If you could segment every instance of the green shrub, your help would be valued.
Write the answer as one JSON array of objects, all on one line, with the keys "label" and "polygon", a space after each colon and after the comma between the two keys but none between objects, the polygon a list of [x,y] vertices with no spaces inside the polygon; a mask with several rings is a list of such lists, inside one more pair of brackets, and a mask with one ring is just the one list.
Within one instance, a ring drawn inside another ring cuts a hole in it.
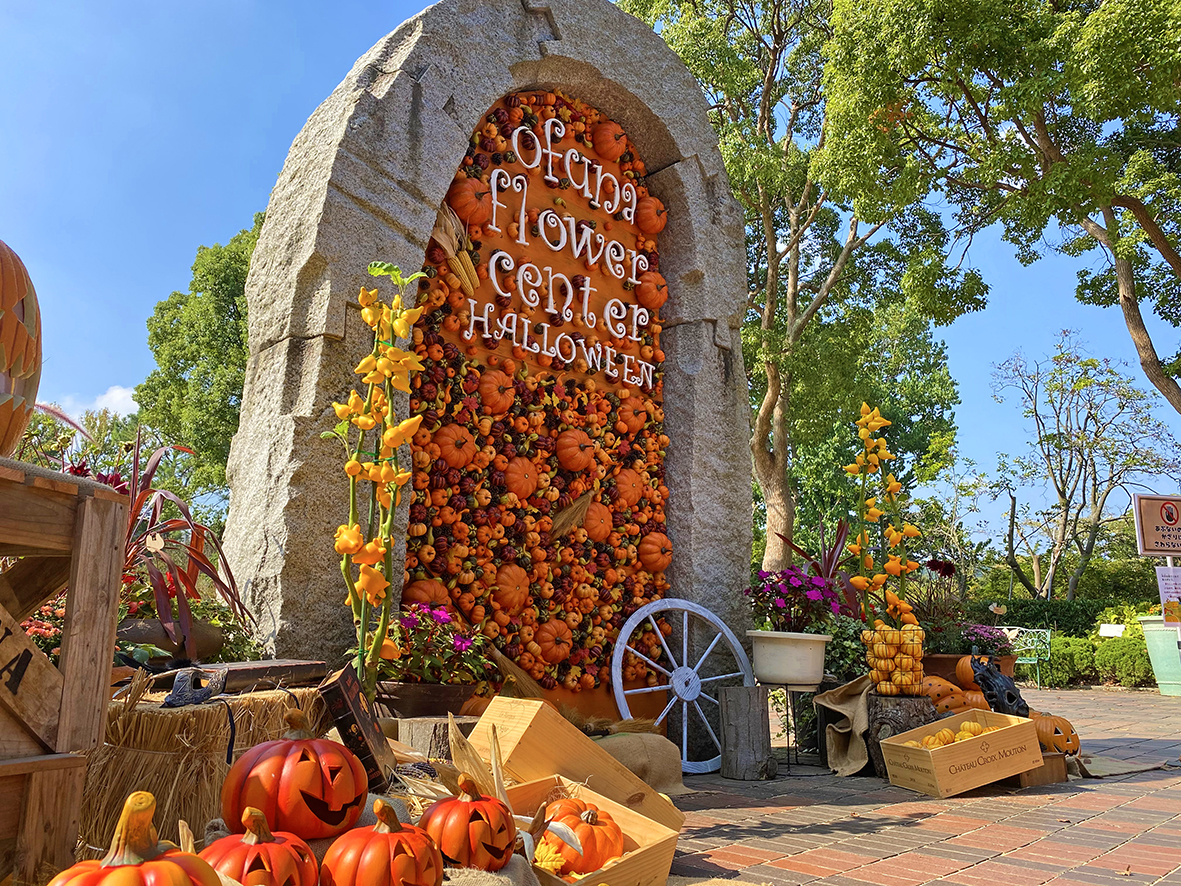
[{"label": "green shrub", "polygon": [[[982,599],[968,601],[964,607],[963,620],[984,624],[1015,626],[1033,628],[1049,628],[1066,635],[1084,637],[1089,634],[1101,612],[1110,607],[1117,607],[1127,602],[1119,599],[1077,599],[1070,601],[1063,599],[1018,599],[1010,600],[999,598],[994,600]],[[1007,611],[1002,615],[998,615],[989,610],[989,605],[994,602],[1003,604]]]},{"label": "green shrub", "polygon": [[[1051,649],[1049,666],[1043,665],[1041,673],[1044,685],[1056,688],[1067,686],[1072,684],[1088,682],[1096,677],[1094,658],[1094,646],[1090,641],[1083,638],[1060,636],[1054,636],[1051,640]],[[1022,665],[1022,676],[1032,678],[1032,668]]]},{"label": "green shrub", "polygon": [[1100,643],[1105,642],[1106,638],[1099,638],[1099,627],[1103,624],[1115,624],[1126,626],[1121,638],[1136,640],[1143,642],[1144,638],[1143,629],[1138,619],[1141,616],[1160,613],[1160,603],[1147,603],[1129,604],[1125,603],[1111,606],[1105,608],[1097,614],[1095,622],[1088,635],[1093,642]]},{"label": "green shrub", "polygon": [[1105,680],[1116,682],[1123,686],[1139,686],[1154,683],[1153,674],[1145,642],[1142,636],[1139,640],[1124,637],[1105,640],[1095,652],[1095,667],[1099,676]]}]

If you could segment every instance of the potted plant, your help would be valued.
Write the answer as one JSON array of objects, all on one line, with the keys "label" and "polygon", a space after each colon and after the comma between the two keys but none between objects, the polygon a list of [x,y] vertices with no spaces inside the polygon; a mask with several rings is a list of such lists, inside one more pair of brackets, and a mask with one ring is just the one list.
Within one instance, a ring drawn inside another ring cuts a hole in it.
[{"label": "potted plant", "polygon": [[[1008,636],[1002,628],[962,621],[964,602],[954,581],[955,567],[951,562],[932,559],[912,578],[913,584],[910,596],[925,633],[924,673],[928,676],[937,676],[956,683],[956,665],[963,656],[974,652],[994,659],[1003,674],[1013,678],[1017,659]],[[994,604],[992,609],[998,617],[1006,613],[1004,605]]]},{"label": "potted plant", "polygon": [[759,571],[759,583],[743,591],[749,600],[756,629],[747,631],[753,645],[753,667],[756,678],[762,683],[782,685],[791,690],[813,691],[823,679],[825,646],[833,637],[822,631],[841,610],[841,597],[834,583],[824,576],[808,574],[800,567],[790,566],[778,572]]},{"label": "potted plant", "polygon": [[463,630],[455,616],[444,607],[413,603],[395,618],[384,639],[377,668],[376,700],[398,717],[441,716],[449,712],[457,714],[479,685],[490,677],[495,668],[487,656],[487,639],[477,629]]}]

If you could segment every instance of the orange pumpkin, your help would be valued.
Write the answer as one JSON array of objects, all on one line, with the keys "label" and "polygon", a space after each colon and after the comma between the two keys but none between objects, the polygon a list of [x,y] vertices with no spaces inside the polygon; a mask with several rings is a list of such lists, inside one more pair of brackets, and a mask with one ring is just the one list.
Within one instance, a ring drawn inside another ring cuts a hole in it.
[{"label": "orange pumpkin", "polygon": [[626,507],[631,507],[637,503],[648,488],[637,472],[629,468],[624,468],[619,471],[615,479],[619,495],[619,501]]},{"label": "orange pumpkin", "polygon": [[474,781],[465,772],[458,775],[459,797],[437,800],[423,814],[418,824],[434,839],[446,863],[493,872],[502,869],[511,858],[517,834],[516,824],[511,810],[498,799],[482,795]]},{"label": "orange pumpkin", "polygon": [[530,582],[528,573],[516,563],[504,563],[497,569],[496,576],[497,587],[492,594],[493,599],[499,606],[501,610],[510,616],[517,616],[528,602],[530,593]]},{"label": "orange pumpkin", "polygon": [[610,815],[593,804],[573,798],[563,798],[549,804],[546,808],[545,817],[566,825],[573,830],[582,847],[582,853],[578,852],[549,832],[544,835],[543,841],[563,856],[564,862],[559,874],[563,876],[571,874],[588,874],[598,870],[611,860],[622,856],[624,849],[622,831]]},{"label": "orange pumpkin", "polygon": [[541,657],[550,664],[556,664],[567,659],[572,651],[573,635],[570,627],[564,620],[557,618],[552,618],[536,629],[534,641],[540,649]]},{"label": "orange pumpkin", "polygon": [[437,845],[425,830],[399,821],[392,807],[380,799],[374,802],[374,811],[378,819],[377,825],[349,831],[337,839],[326,852],[321,868],[321,886],[441,886],[444,874],[444,863]]},{"label": "orange pumpkin", "polygon": [[403,605],[418,603],[433,606],[446,606],[450,604],[450,595],[447,587],[441,582],[431,579],[420,579],[404,586],[401,599]]},{"label": "orange pumpkin", "polygon": [[635,290],[638,301],[645,308],[654,313],[658,311],[666,303],[668,296],[667,283],[662,275],[654,271],[648,271],[639,276],[639,283]]},{"label": "orange pumpkin", "polygon": [[560,433],[557,439],[555,448],[559,463],[565,469],[578,472],[589,468],[594,462],[595,445],[586,432],[580,429],[570,429]]},{"label": "orange pumpkin", "polygon": [[452,468],[462,468],[470,464],[478,450],[476,443],[470,431],[459,423],[454,423],[441,428],[433,435],[433,441],[440,449],[441,456]]},{"label": "orange pumpkin", "polygon": [[227,774],[221,793],[222,818],[233,832],[244,833],[243,814],[248,806],[260,809],[277,830],[288,831],[306,840],[333,837],[349,829],[356,823],[368,791],[368,779],[360,759],[338,742],[315,738],[308,729],[308,723],[303,711],[291,709],[284,717],[291,730],[281,739],[258,744],[240,757]]},{"label": "orange pumpkin", "polygon": [[96,886],[108,880],[121,886],[220,886],[221,882],[216,871],[200,856],[180,850],[169,842],[159,842],[153,820],[156,803],[152,794],[140,791],[131,794],[127,799],[115,830],[110,849],[104,859],[82,861],[61,872],[51,880],[49,886]]},{"label": "orange pumpkin", "polygon": [[538,470],[531,460],[523,456],[518,456],[509,461],[505,469],[505,488],[522,500],[529,498],[535,493],[538,487]]},{"label": "orange pumpkin", "polygon": [[645,407],[634,398],[630,398],[621,404],[618,410],[619,421],[625,425],[627,433],[634,434],[643,428],[649,417]]},{"label": "orange pumpkin", "polygon": [[960,693],[959,687],[944,678],[936,676],[928,676],[924,678],[922,686],[923,694],[927,695],[933,702],[937,702],[947,696]]},{"label": "orange pumpkin", "polygon": [[459,218],[468,225],[482,225],[491,218],[492,206],[491,187],[480,179],[464,178],[454,182],[447,192],[446,200]]},{"label": "orange pumpkin", "polygon": [[662,533],[650,533],[642,539],[638,548],[638,555],[641,563],[647,572],[656,573],[662,572],[670,565],[672,558],[672,548],[670,540]]},{"label": "orange pumpkin", "polygon": [[990,710],[990,707],[982,692],[971,690],[965,690],[963,694],[966,703],[969,707],[981,710]]},{"label": "orange pumpkin", "polygon": [[512,407],[515,400],[515,390],[511,377],[500,370],[492,370],[485,372],[481,377],[478,387],[481,403],[490,414],[497,414],[505,412]]},{"label": "orange pumpkin", "polygon": [[41,374],[41,321],[36,293],[25,267],[18,256],[4,242],[0,240],[0,458],[14,453],[33,413]]},{"label": "orange pumpkin", "polygon": [[638,201],[635,213],[635,223],[645,234],[659,234],[664,228],[667,221],[667,211],[661,201],[657,197],[648,196],[642,198]]},{"label": "orange pumpkin", "polygon": [[244,886],[316,886],[319,875],[319,866],[308,844],[294,834],[281,832],[272,835],[263,812],[257,808],[247,807],[243,813],[243,824],[247,832],[242,835],[235,834],[219,839],[204,849],[200,854],[214,869]]},{"label": "orange pumpkin", "polygon": [[594,542],[601,542],[606,540],[612,531],[612,515],[610,509],[601,503],[593,500],[588,507],[583,526],[586,530],[588,538]]},{"label": "orange pumpkin", "polygon": [[1039,741],[1045,751],[1071,754],[1075,754],[1079,752],[1081,746],[1079,737],[1070,721],[1063,717],[1049,714],[1041,714],[1032,718]]},{"label": "orange pumpkin", "polygon": [[626,150],[626,137],[622,128],[616,122],[606,121],[595,126],[591,134],[592,143],[595,151],[602,158],[609,161],[616,161]]},{"label": "orange pumpkin", "polygon": [[[979,690],[980,688],[974,678],[974,673],[971,662],[973,656],[969,655],[964,655],[957,661],[955,672],[957,681],[962,689],[967,690]],[[988,656],[979,656],[980,660],[986,664],[989,660]]]}]

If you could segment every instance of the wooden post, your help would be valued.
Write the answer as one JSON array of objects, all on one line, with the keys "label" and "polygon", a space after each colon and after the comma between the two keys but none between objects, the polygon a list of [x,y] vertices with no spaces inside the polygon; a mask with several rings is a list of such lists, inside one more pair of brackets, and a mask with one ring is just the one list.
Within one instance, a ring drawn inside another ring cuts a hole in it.
[{"label": "wooden post", "polygon": [[725,778],[748,781],[773,779],[777,774],[778,766],[771,749],[767,686],[725,687],[720,690],[722,760],[720,774]]},{"label": "wooden post", "polygon": [[[445,717],[415,717],[398,719],[397,740],[423,753],[430,760],[451,760],[449,736],[449,720]],[[479,717],[467,716],[456,716],[456,723],[465,737],[470,735],[479,721]]]},{"label": "wooden post", "polygon": [[868,696],[869,726],[866,737],[870,756],[877,776],[888,779],[888,773],[880,744],[881,740],[935,721],[937,717],[933,702],[927,696],[884,696],[871,692]]}]

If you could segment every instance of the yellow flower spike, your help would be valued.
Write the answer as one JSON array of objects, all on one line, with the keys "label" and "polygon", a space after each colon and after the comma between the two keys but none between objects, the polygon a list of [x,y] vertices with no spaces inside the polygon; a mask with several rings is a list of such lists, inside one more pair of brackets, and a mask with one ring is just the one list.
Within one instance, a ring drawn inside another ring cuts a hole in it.
[{"label": "yellow flower spike", "polygon": [[408,374],[404,373],[397,373],[390,377],[391,385],[394,389],[406,393],[410,393],[411,389]]},{"label": "yellow flower spike", "polygon": [[379,484],[376,489],[376,498],[382,508],[389,510],[392,505],[392,499],[387,484]]},{"label": "yellow flower spike", "polygon": [[871,409],[864,400],[860,407],[860,412],[861,416],[867,416],[871,413]]},{"label": "yellow flower spike", "polygon": [[847,550],[854,555],[860,555],[862,550],[862,546],[858,544],[847,544]]},{"label": "yellow flower spike", "polygon": [[352,417],[351,421],[355,426],[364,431],[373,429],[376,425],[375,419],[370,415],[362,415]]},{"label": "yellow flower spike", "polygon": [[352,555],[361,550],[364,545],[364,540],[359,526],[355,524],[351,526],[341,524],[336,531],[334,547],[337,553],[343,555],[347,554]]},{"label": "yellow flower spike", "polygon": [[870,464],[867,469],[869,474],[877,473],[880,467],[876,464]]},{"label": "yellow flower spike", "polygon": [[378,385],[383,384],[387,377],[377,369],[375,368],[361,379],[366,384]]},{"label": "yellow flower spike", "polygon": [[904,523],[902,531],[904,536],[908,538],[920,537],[921,533],[919,529],[913,525],[908,523]]},{"label": "yellow flower spike", "polygon": [[879,463],[879,456],[875,453],[871,453],[866,456],[866,460],[872,465],[876,467]]},{"label": "yellow flower spike", "polygon": [[363,374],[371,372],[377,365],[377,359],[371,354],[365,356],[357,366],[354,371],[357,374]]},{"label": "yellow flower spike", "polygon": [[357,587],[366,597],[372,606],[376,606],[384,599],[389,583],[384,577],[381,572],[367,565],[362,565],[360,571],[360,577],[356,583]]},{"label": "yellow flower spike", "polygon": [[861,466],[855,463],[848,465],[844,466],[843,470],[851,475],[857,475],[861,473]]},{"label": "yellow flower spike", "polygon": [[399,295],[395,295],[391,303],[387,308],[387,311],[393,313],[402,311],[402,298],[400,294]]},{"label": "yellow flower spike", "polygon": [[897,555],[890,555],[887,561],[882,568],[890,575],[896,577],[900,576],[903,571],[904,567],[900,559]]},{"label": "yellow flower spike", "polygon": [[358,299],[359,302],[362,307],[368,307],[377,301],[378,293],[378,289],[366,290],[362,285]]},{"label": "yellow flower spike", "polygon": [[868,522],[877,523],[879,519],[883,516],[885,512],[875,507],[871,507],[867,509],[865,517]]},{"label": "yellow flower spike", "polygon": [[372,482],[376,483],[382,481],[382,466],[370,463],[366,463],[366,477]]},{"label": "yellow flower spike", "polygon": [[379,323],[381,319],[381,310],[376,306],[362,308],[361,315],[364,322],[371,328],[375,328]]},{"label": "yellow flower spike", "polygon": [[864,503],[866,508],[873,508],[876,504],[876,497],[871,497],[866,499]]},{"label": "yellow flower spike", "polygon": [[365,544],[361,551],[354,555],[353,559],[354,563],[371,566],[381,562],[384,558],[386,551],[386,547],[382,544],[380,539],[375,539]]},{"label": "yellow flower spike", "polygon": [[903,540],[903,534],[896,530],[894,530],[886,533],[887,544],[891,547],[895,547],[901,544]]},{"label": "yellow flower spike", "polygon": [[920,568],[920,564],[914,561],[907,561],[905,568],[907,573],[913,572]]},{"label": "yellow flower spike", "polygon": [[342,420],[347,419],[353,412],[347,404],[332,403],[333,409],[337,417]]},{"label": "yellow flower spike", "polygon": [[870,432],[867,428],[863,427],[859,429],[858,434],[859,438],[863,440],[867,440],[870,436]]},{"label": "yellow flower spike", "polygon": [[361,414],[364,410],[364,401],[357,392],[354,390],[349,393],[348,406],[351,412],[355,414]]},{"label": "yellow flower spike", "polygon": [[873,576],[870,582],[871,588],[874,590],[881,588],[887,580],[887,575],[879,573]]},{"label": "yellow flower spike", "polygon": [[393,478],[392,482],[399,488],[407,484],[412,478],[413,474],[409,471],[401,471]]},{"label": "yellow flower spike", "polygon": [[391,327],[398,338],[408,338],[414,324],[422,314],[423,308],[419,307],[404,312],[392,319]]},{"label": "yellow flower spike", "polygon": [[860,591],[865,591],[870,585],[869,579],[863,576],[853,576],[847,580],[855,588]]},{"label": "yellow flower spike", "polygon": [[412,437],[418,429],[423,417],[420,414],[402,421],[399,425],[386,429],[383,436],[383,444],[395,449],[402,445]]},{"label": "yellow flower spike", "polygon": [[360,474],[362,470],[362,465],[355,459],[350,458],[345,464],[344,469],[349,476],[354,477]]},{"label": "yellow flower spike", "polygon": [[892,495],[897,494],[902,488],[901,482],[897,481],[892,473],[886,477],[886,492]]},{"label": "yellow flower spike", "polygon": [[865,569],[872,569],[874,565],[874,561],[872,555],[866,554],[862,561]]}]

